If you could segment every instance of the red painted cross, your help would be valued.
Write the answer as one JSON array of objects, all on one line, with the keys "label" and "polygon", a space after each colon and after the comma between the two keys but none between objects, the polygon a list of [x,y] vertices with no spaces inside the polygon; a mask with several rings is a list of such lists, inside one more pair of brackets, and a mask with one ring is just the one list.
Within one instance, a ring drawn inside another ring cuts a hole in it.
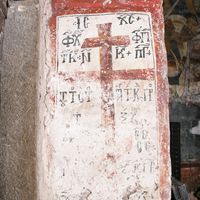
[{"label": "red painted cross", "polygon": [[103,125],[107,125],[105,126],[112,125],[114,128],[114,110],[113,95],[112,64],[112,46],[116,45],[117,46],[123,45],[126,46],[130,44],[130,41],[129,36],[119,36],[111,37],[111,28],[112,24],[110,23],[106,23],[108,24],[103,24],[97,25],[99,38],[89,38],[85,39],[84,44],[83,42],[82,48],[89,48],[100,47],[100,63],[101,67],[100,72],[100,77],[102,90],[104,91],[102,94],[102,110],[104,111],[103,118]]},{"label": "red painted cross", "polygon": [[100,47],[100,64],[101,68],[100,71],[100,75],[101,87],[103,91],[102,96],[102,105],[101,105],[103,112],[102,120],[102,124],[106,127],[111,127],[114,131],[115,125],[114,107],[113,88],[113,80],[120,79],[135,79],[133,78],[147,79],[146,77],[150,75],[152,76],[152,71],[140,70],[123,70],[113,71],[112,66],[112,46],[126,46],[130,45],[130,40],[129,36],[111,36],[111,28],[112,24],[111,23],[107,23],[105,24],[101,24],[97,25],[98,31],[98,36],[100,37],[90,38],[86,38],[82,46],[82,48],[93,48]]}]

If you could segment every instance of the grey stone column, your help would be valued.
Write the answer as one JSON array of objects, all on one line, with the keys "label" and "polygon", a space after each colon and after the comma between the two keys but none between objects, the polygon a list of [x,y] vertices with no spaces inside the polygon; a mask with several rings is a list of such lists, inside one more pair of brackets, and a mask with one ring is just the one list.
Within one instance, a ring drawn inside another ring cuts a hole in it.
[{"label": "grey stone column", "polygon": [[[2,60],[0,64],[1,82],[1,106],[0,129],[0,200],[36,200],[36,134],[35,127],[36,105],[36,80],[38,65],[37,53],[38,29],[38,7],[37,3],[29,0],[30,1],[15,1],[11,3],[6,21],[4,33]],[[0,14],[1,16],[3,10],[0,9]]]},{"label": "grey stone column", "polygon": [[0,59],[2,58],[2,54],[3,38],[3,34],[5,22],[5,18],[7,17],[8,5],[8,3],[9,5],[8,0],[1,0],[0,3]]}]

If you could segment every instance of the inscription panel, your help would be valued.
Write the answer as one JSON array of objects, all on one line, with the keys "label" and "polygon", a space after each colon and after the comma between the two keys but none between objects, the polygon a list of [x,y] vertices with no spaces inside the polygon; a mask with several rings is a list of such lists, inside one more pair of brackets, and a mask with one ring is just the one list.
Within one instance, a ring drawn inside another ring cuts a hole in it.
[{"label": "inscription panel", "polygon": [[159,199],[158,184],[159,180],[158,157],[158,144],[156,102],[156,82],[154,72],[156,68],[155,64],[151,22],[151,17],[149,13],[123,13],[87,15],[74,15],[57,17],[57,57],[59,80],[57,90],[55,116],[51,128],[50,142],[52,145],[53,153],[50,166],[49,165],[51,184],[55,200],[78,200],[82,199],[101,200],[142,199],[141,200]]},{"label": "inscription panel", "polygon": [[[151,18],[150,13],[134,13],[124,13],[89,15],[85,15],[63,16],[57,18],[58,30],[57,34],[58,39],[57,43],[58,49],[58,67],[59,71],[89,71],[93,70],[95,71],[100,70],[100,65],[99,48],[82,48],[82,44],[86,38],[98,38],[98,32],[97,25],[100,24],[112,23],[112,27],[111,34],[113,37],[121,34],[129,36],[130,43],[131,44],[127,46],[123,45],[112,45],[112,53],[113,69],[116,70],[133,69],[137,69],[154,68],[155,66],[153,43],[151,22]],[[115,40],[120,40],[116,36]]]}]

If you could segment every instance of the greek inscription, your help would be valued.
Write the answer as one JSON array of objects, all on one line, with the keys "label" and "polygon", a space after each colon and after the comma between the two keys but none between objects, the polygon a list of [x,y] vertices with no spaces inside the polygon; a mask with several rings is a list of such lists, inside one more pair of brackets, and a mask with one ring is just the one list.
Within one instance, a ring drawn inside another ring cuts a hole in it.
[{"label": "greek inscription", "polygon": [[135,59],[141,58],[145,58],[148,54],[150,57],[151,53],[151,43],[150,39],[151,31],[152,30],[144,28],[140,27],[140,29],[135,30],[132,32],[133,36],[132,39],[134,43],[135,45],[136,43],[135,52]]},{"label": "greek inscription", "polygon": [[125,52],[126,48],[124,47],[118,48],[120,47],[116,47],[116,57],[114,58],[118,59],[121,58],[119,59],[125,58]]},{"label": "greek inscription", "polygon": [[67,102],[66,98],[67,92],[63,91],[65,92],[60,92],[60,100],[59,100],[61,103],[61,107],[64,107],[65,106],[65,102],[66,104]]},{"label": "greek inscription", "polygon": [[74,115],[73,113],[73,118],[76,124],[79,124],[80,122],[81,117],[82,117],[81,113],[75,113]]},{"label": "greek inscription", "polygon": [[[61,28],[62,32],[60,33],[59,50],[59,57],[58,62],[59,66],[62,66],[62,70],[67,71],[70,66],[76,70],[79,68],[83,70],[86,67],[92,68],[94,69],[102,66],[96,66],[100,64],[97,60],[101,59],[100,57],[96,58],[95,57],[97,54],[96,48],[99,48],[102,44],[103,38],[100,39],[98,35],[100,32],[93,27],[95,27],[101,25],[101,29],[103,24],[95,24],[95,26],[91,16],[76,16],[65,24],[67,30],[65,31]],[[152,67],[154,60],[152,59],[153,55],[152,40],[152,31],[149,23],[146,23],[149,19],[147,15],[134,14],[130,13],[120,13],[114,17],[118,24],[118,28],[123,30],[123,26],[130,26],[130,31],[125,35],[121,34],[121,37],[125,36],[127,38],[126,41],[130,40],[129,44],[121,44],[122,40],[118,42],[119,38],[109,37],[113,42],[109,43],[109,44],[113,43],[115,47],[112,48],[112,59],[121,62],[123,61],[127,63],[134,62],[134,64],[138,62],[138,66],[148,68]],[[92,46],[91,40],[88,40],[88,48],[83,41],[86,41],[87,37],[94,40]],[[87,34],[94,32],[96,36],[91,37]],[[112,30],[111,28],[109,34],[112,35]],[[70,30],[68,24],[72,25]],[[116,66],[117,62],[112,63]],[[99,57],[102,54],[98,54]],[[102,47],[99,50],[101,51]],[[136,24],[136,26],[132,25]]]},{"label": "greek inscription", "polygon": [[129,172],[133,174],[132,176],[137,176],[137,174],[150,174],[154,173],[154,170],[155,172],[157,166],[155,160],[151,159],[144,159],[140,160],[135,160],[133,163],[132,160],[126,161],[129,163],[126,165],[121,166],[122,172],[125,173]]},{"label": "greek inscription", "polygon": [[65,91],[60,91],[60,95],[59,100],[61,107],[67,106],[65,105],[68,103],[72,104],[76,103],[91,102],[91,97],[92,91],[90,86],[89,86],[85,88],[84,89],[80,87],[79,88],[71,87],[69,90]]},{"label": "greek inscription", "polygon": [[129,24],[129,25],[134,23],[135,22],[139,21],[140,19],[141,21],[141,17],[134,14],[122,14],[118,17],[117,18],[119,21],[119,25],[125,25]]},{"label": "greek inscription", "polygon": [[148,131],[147,130],[135,129],[135,134],[136,148],[138,152],[139,153],[143,153],[144,151],[148,152],[150,150],[151,144],[149,140],[148,133]]},{"label": "greek inscription", "polygon": [[122,124],[129,123],[134,123],[135,118],[136,114],[137,116],[138,108],[131,108],[131,109],[127,107],[122,106],[122,111],[120,113],[120,121]]},{"label": "greek inscription", "polygon": [[148,55],[151,55],[150,45],[148,44],[143,44],[136,46],[135,51],[135,56],[136,60],[138,58],[145,58],[147,54]]},{"label": "greek inscription", "polygon": [[67,47],[75,46],[79,46],[80,44],[80,38],[81,34],[74,34],[70,35],[66,35],[64,39],[62,40],[62,44],[66,46]]},{"label": "greek inscription", "polygon": [[76,17],[76,21],[72,24],[74,25],[78,28],[76,29],[87,29],[89,25],[89,18],[87,17],[81,17],[83,18],[79,17]]},{"label": "greek inscription", "polygon": [[74,50],[76,51],[70,50],[66,50],[68,51],[63,51],[61,55],[62,59],[62,63],[68,63],[68,64],[80,62],[81,65],[86,63],[90,63],[91,61],[91,54],[90,50],[84,50],[80,51]]},{"label": "greek inscription", "polygon": [[152,30],[148,29],[142,29],[142,27],[140,27],[140,29],[135,30],[131,33],[133,33],[132,41],[133,40],[135,44],[139,44],[150,43],[150,31]]},{"label": "greek inscription", "polygon": [[146,88],[141,88],[139,84],[136,83],[134,86],[135,87],[125,87],[120,84],[116,86],[116,90],[115,88],[116,94],[116,98],[117,102],[149,102],[153,101],[154,90],[151,84]]},{"label": "greek inscription", "polygon": [[156,165],[154,160],[144,160],[143,162],[139,161],[134,162],[133,165],[134,173],[148,173],[152,174],[155,169]]},{"label": "greek inscription", "polygon": [[115,59],[123,59],[129,57],[132,53],[130,50],[129,51],[127,47],[119,47],[119,46],[115,48]]}]

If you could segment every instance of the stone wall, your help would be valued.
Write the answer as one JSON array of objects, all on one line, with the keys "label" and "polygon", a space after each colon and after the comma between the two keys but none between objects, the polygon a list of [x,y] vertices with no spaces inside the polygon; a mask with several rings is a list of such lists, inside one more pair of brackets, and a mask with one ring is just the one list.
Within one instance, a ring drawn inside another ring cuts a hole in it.
[{"label": "stone wall", "polygon": [[8,1],[6,0],[1,0],[0,3],[0,60],[1,58],[2,51],[3,39],[3,33],[5,21],[6,16],[7,18],[8,5]]},{"label": "stone wall", "polygon": [[36,145],[35,122],[36,100],[36,77],[38,65],[37,64],[38,61],[36,51],[38,38],[37,34],[38,30],[38,7],[37,3],[30,1],[14,1],[10,6],[4,32],[5,35],[3,45],[3,53],[2,60],[0,64],[1,84],[1,96],[0,139],[0,200],[32,200],[36,199]]}]

